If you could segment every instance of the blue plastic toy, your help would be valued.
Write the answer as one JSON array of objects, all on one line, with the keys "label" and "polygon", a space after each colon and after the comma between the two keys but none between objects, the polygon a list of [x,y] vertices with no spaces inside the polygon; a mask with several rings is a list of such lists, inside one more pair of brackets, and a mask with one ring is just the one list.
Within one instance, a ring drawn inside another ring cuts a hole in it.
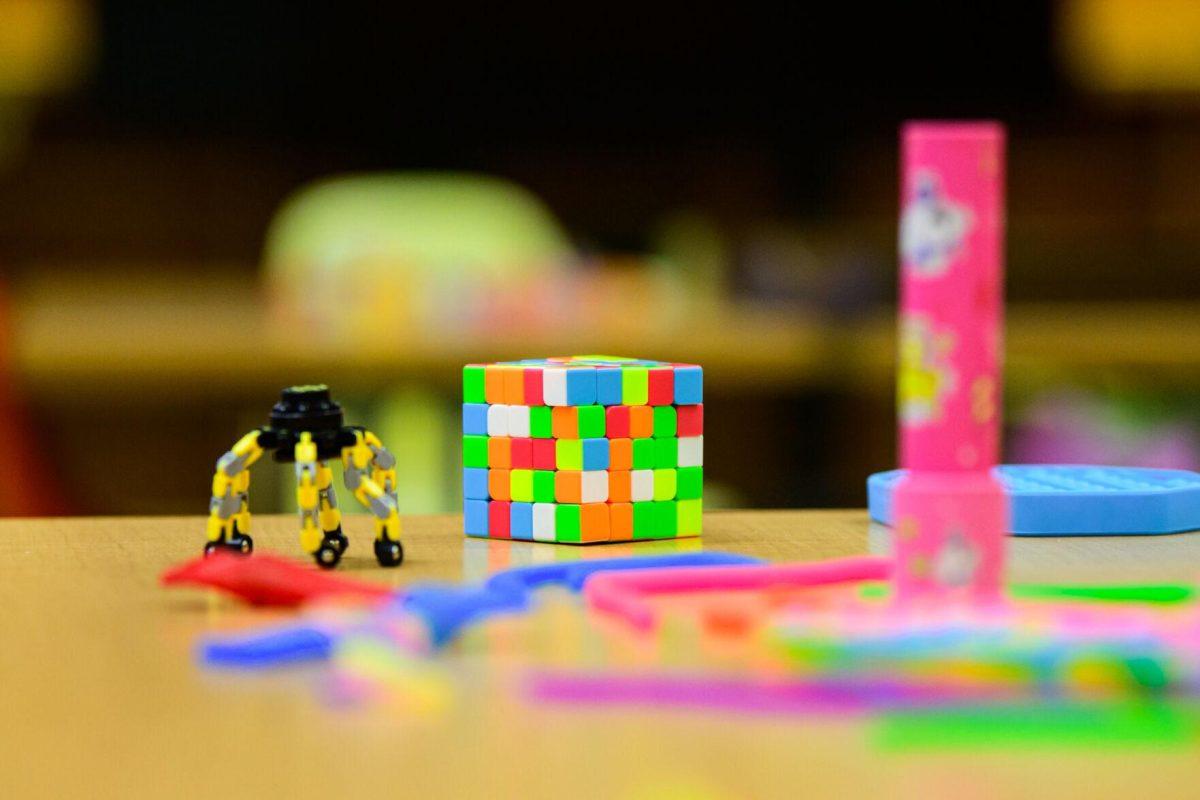
[{"label": "blue plastic toy", "polygon": [[280,666],[330,658],[334,650],[335,633],[320,626],[295,625],[258,631],[252,634],[207,640],[201,646],[201,657],[209,665],[251,668]]},{"label": "blue plastic toy", "polygon": [[[417,584],[398,592],[391,606],[420,617],[429,631],[431,644],[439,648],[452,641],[464,627],[494,614],[518,612],[529,608],[534,591],[547,586],[559,586],[578,594],[589,575],[603,571],[649,569],[673,567],[720,566],[762,563],[759,558],[710,550],[669,555],[585,560],[525,567],[494,573],[483,585],[465,586],[442,583]],[[230,668],[259,668],[330,659],[342,631],[335,625],[301,623],[245,634],[212,637],[200,643],[199,658],[208,665]]]},{"label": "blue plastic toy", "polygon": [[[1200,528],[1200,474],[1185,470],[1075,465],[1001,465],[995,471],[1011,500],[1011,533],[1021,536],[1110,535],[1150,535],[1176,533]],[[891,525],[892,489],[904,471],[894,470],[871,475],[867,480],[868,508],[871,520]]]},{"label": "blue plastic toy", "polygon": [[414,585],[403,591],[398,601],[403,609],[422,618],[430,633],[431,642],[438,648],[452,640],[463,627],[478,619],[498,613],[521,611],[528,607],[536,590],[547,586],[559,586],[578,594],[589,575],[603,571],[649,569],[676,567],[721,566],[761,563],[757,558],[712,550],[669,555],[586,560],[522,567],[495,573],[480,587],[435,583]]}]

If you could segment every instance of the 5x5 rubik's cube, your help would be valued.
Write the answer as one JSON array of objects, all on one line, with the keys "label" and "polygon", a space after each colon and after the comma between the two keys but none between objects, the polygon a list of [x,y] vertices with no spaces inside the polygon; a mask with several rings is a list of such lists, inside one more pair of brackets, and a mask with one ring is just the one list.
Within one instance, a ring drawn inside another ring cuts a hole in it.
[{"label": "5x5 rubik's cube", "polygon": [[472,536],[579,544],[695,536],[701,533],[703,466],[703,375],[700,366],[604,356],[578,356],[466,365],[464,369],[463,441],[465,534]]}]

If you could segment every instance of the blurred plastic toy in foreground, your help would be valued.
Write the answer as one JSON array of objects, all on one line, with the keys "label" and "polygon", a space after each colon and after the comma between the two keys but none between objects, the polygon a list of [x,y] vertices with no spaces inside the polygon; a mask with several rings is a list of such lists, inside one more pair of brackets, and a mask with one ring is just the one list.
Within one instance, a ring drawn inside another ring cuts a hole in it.
[{"label": "blurred plastic toy in foreground", "polygon": [[245,435],[216,464],[207,530],[206,555],[222,549],[245,554],[252,550],[248,497],[250,468],[267,450],[274,450],[276,461],[295,464],[301,522],[301,546],[324,568],[336,567],[349,543],[341,529],[341,516],[327,459],[341,455],[346,485],[376,518],[375,556],[381,566],[398,566],[404,558],[395,490],[395,459],[373,433],[357,426],[345,426],[341,406],[331,399],[328,387],[320,384],[285,388],[278,403],[272,408],[269,424]]},{"label": "blurred plastic toy in foreground", "polygon": [[391,628],[395,617],[407,616],[421,624],[420,649],[439,649],[453,640],[464,628],[494,616],[530,610],[536,603],[536,592],[554,586],[576,594],[590,578],[598,573],[759,564],[756,558],[736,554],[707,551],[669,555],[586,560],[526,567],[496,572],[480,585],[418,584],[396,591],[371,583],[327,575],[281,557],[257,555],[246,559],[220,553],[176,565],[160,576],[164,586],[191,586],[215,588],[256,605],[292,608],[329,601],[362,612],[351,616],[352,622],[309,621],[235,637],[219,637],[204,645],[204,659],[228,666],[258,666],[328,657],[337,641],[352,629],[367,630],[380,625]]},{"label": "blurred plastic toy in foreground", "polygon": [[996,123],[908,123],[902,133],[901,301],[897,405],[901,465],[909,471],[895,488],[894,503],[897,600],[936,602],[950,596],[977,602],[994,602],[1000,597],[1007,512],[1005,495],[990,471],[998,460],[1001,347],[1004,141],[1003,129]]},{"label": "blurred plastic toy in foreground", "polygon": [[699,366],[607,356],[579,356],[471,365],[464,367],[463,441],[465,533],[470,536],[578,544],[698,536],[701,531],[703,475],[703,373]]}]

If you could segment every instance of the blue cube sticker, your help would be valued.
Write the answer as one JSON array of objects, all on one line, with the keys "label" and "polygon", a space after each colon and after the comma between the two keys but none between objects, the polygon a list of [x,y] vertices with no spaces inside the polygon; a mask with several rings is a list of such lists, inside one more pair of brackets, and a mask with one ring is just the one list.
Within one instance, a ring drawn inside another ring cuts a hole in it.
[{"label": "blue cube sticker", "polygon": [[463,403],[462,417],[463,435],[487,435],[487,415],[488,405],[481,403]]},{"label": "blue cube sticker", "polygon": [[572,406],[596,404],[597,390],[596,370],[591,368],[566,369],[566,404]]},{"label": "blue cube sticker", "polygon": [[488,470],[484,468],[464,468],[463,473],[463,495],[466,500],[489,500]]},{"label": "blue cube sticker", "polygon": [[676,405],[689,405],[701,403],[703,398],[703,375],[702,368],[695,366],[688,367],[676,367],[674,371],[675,390],[674,397]]},{"label": "blue cube sticker", "polygon": [[465,500],[464,505],[464,529],[466,534],[471,536],[488,537],[488,512],[489,502],[482,500]]},{"label": "blue cube sticker", "polygon": [[605,438],[592,438],[582,440],[582,469],[587,471],[608,470],[610,465],[610,453],[609,440]]},{"label": "blue cube sticker", "polygon": [[596,369],[597,394],[596,403],[604,406],[620,405],[622,401],[622,370],[618,368],[610,368],[606,367]]},{"label": "blue cube sticker", "polygon": [[524,502],[512,502],[510,508],[510,534],[513,539],[533,540],[533,504]]}]

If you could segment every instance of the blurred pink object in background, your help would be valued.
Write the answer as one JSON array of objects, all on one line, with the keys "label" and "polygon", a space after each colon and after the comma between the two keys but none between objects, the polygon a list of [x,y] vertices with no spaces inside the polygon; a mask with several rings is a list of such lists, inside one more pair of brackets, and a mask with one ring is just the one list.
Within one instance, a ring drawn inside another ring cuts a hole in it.
[{"label": "blurred pink object in background", "polygon": [[1175,469],[1200,470],[1200,433],[1194,424],[1181,416],[1160,415],[1152,416],[1147,409],[1137,405],[1122,404],[1080,392],[1058,392],[1039,397],[1026,410],[1014,427],[1010,440],[1008,461],[1012,463],[1071,463]]}]

